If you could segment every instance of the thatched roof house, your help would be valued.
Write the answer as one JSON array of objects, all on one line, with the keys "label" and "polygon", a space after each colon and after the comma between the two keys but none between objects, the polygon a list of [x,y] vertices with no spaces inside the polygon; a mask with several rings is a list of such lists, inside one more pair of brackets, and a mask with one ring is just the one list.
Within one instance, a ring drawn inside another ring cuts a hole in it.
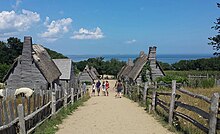
[{"label": "thatched roof house", "polygon": [[[84,82],[88,82],[92,83],[94,80],[98,80],[99,79],[99,75],[97,71],[93,66],[90,70],[88,65],[86,65],[86,66],[83,71],[83,73],[82,71],[79,75],[79,81],[80,83]],[[98,74],[98,76],[96,75]]]},{"label": "thatched roof house", "polygon": [[[156,48],[155,46],[153,47],[149,47],[149,51],[148,55],[141,51],[139,56],[134,63],[131,61],[129,61],[127,65],[124,66],[118,74],[118,79],[129,80],[140,83],[141,79],[140,76],[141,78],[140,74],[143,69],[143,67],[147,64],[151,65],[150,66],[150,70],[149,69],[147,73],[146,71],[146,75],[147,75],[151,75],[146,77],[150,78],[154,81],[157,77],[165,76],[165,75],[161,67],[157,61],[156,58]],[[148,72],[150,71],[150,74]]]},{"label": "thatched roof house", "polygon": [[54,83],[58,84],[59,82],[59,77],[61,73],[45,49],[40,45],[32,45],[32,38],[28,36],[26,36],[25,38],[24,36],[24,41],[22,53],[19,57],[15,59],[15,61],[4,78],[3,79],[4,83],[5,82],[7,90],[8,89],[15,89],[23,87],[27,87],[33,89],[48,89],[54,87]]},{"label": "thatched roof house", "polygon": [[141,50],[139,57],[134,64],[134,65],[131,70],[129,74],[128,73],[128,77],[134,81],[136,80],[145,64],[146,64],[148,60],[148,56],[142,51]]},{"label": "thatched roof house", "polygon": [[118,79],[125,79],[123,80],[127,79],[128,74],[129,74],[132,69],[134,65],[133,61],[131,60],[133,59],[128,59],[128,61],[126,65],[124,65],[120,71],[117,76]]},{"label": "thatched roof house", "polygon": [[71,59],[53,59],[53,61],[56,65],[62,74],[59,78],[60,82],[60,83],[62,86],[62,87],[67,89],[69,88],[73,88],[74,86],[74,71],[72,61]]},{"label": "thatched roof house", "polygon": [[95,70],[97,69],[92,66],[90,70],[92,72],[96,75],[97,79],[100,77],[100,76],[97,70]]}]

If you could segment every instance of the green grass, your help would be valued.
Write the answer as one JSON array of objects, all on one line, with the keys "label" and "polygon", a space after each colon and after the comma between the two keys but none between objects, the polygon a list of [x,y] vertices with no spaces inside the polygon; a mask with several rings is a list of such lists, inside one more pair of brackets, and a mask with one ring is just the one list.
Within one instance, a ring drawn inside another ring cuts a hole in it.
[{"label": "green grass", "polygon": [[86,96],[80,99],[73,104],[74,105],[70,104],[66,107],[68,108],[62,108],[59,113],[52,117],[51,119],[47,120],[35,130],[34,134],[55,134],[55,133],[58,129],[58,125],[62,123],[63,119],[65,119],[67,116],[72,114],[78,107],[83,105],[83,103],[89,99],[89,94],[86,94]]}]

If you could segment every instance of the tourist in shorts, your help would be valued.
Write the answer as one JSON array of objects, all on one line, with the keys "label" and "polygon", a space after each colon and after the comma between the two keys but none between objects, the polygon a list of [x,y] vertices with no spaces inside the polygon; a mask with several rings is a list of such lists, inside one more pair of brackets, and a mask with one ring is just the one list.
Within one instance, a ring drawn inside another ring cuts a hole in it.
[{"label": "tourist in shorts", "polygon": [[121,99],[121,93],[123,89],[123,85],[121,81],[122,80],[118,80],[118,83],[117,81],[115,85],[117,92],[116,90],[117,94],[116,93],[115,97],[120,97]]},{"label": "tourist in shorts", "polygon": [[92,88],[92,92],[91,96],[95,96],[95,92],[96,86],[94,81],[93,80]]},{"label": "tourist in shorts", "polygon": [[106,86],[105,81],[103,81],[102,86],[103,95],[106,96]]},{"label": "tourist in shorts", "polygon": [[100,93],[100,89],[101,83],[99,79],[97,83],[96,82],[96,87],[98,95],[99,97]]},{"label": "tourist in shorts", "polygon": [[110,88],[109,83],[107,80],[105,86],[106,84],[106,96],[110,95],[109,94],[108,89]]}]

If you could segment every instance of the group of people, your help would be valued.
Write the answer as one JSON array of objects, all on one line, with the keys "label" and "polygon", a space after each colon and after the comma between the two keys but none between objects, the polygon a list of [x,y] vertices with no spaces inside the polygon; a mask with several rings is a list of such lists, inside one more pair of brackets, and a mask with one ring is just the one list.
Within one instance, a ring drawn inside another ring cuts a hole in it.
[{"label": "group of people", "polygon": [[[92,91],[91,96],[95,96],[95,92],[96,90],[99,97],[100,95],[100,91],[102,90],[104,96],[109,96],[109,91],[108,91],[110,87],[109,82],[107,81],[103,81],[102,84],[100,80],[99,79],[96,83],[94,82],[93,81],[92,87]],[[116,89],[116,93],[115,97],[120,97],[120,99],[122,94],[121,93],[123,89],[123,86],[121,81],[119,79],[115,84],[114,89]]]},{"label": "group of people", "polygon": [[92,96],[95,96],[95,91],[96,89],[99,97],[100,95],[100,91],[102,90],[104,96],[108,96],[109,94],[108,90],[110,86],[109,87],[109,82],[107,81],[103,81],[101,85],[101,83],[99,79],[96,83],[94,82],[93,81],[92,88]]}]

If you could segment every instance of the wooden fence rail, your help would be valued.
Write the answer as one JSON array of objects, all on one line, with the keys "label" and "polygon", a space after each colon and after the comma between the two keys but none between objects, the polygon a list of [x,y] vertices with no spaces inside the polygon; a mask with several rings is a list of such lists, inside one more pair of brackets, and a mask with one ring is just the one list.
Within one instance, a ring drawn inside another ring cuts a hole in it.
[{"label": "wooden fence rail", "polygon": [[0,100],[0,134],[14,134],[18,133],[23,134],[27,134],[31,133],[40,125],[46,120],[57,113],[64,107],[71,103],[72,104],[80,98],[85,94],[85,91],[80,90],[74,90],[73,88],[66,90],[59,90],[55,89],[55,91],[48,90],[44,91],[34,92],[32,96],[29,98],[22,97],[4,100]]},{"label": "wooden fence rail", "polygon": [[[220,119],[218,118],[218,114],[220,114],[219,107],[220,109],[219,100],[219,93],[214,93],[210,99],[209,97],[202,95],[193,93],[186,90],[182,88],[179,88],[179,83],[178,85],[174,79],[172,82],[172,92],[158,92],[156,88],[156,86],[155,85],[153,89],[151,85],[151,93],[150,95],[149,93],[149,89],[145,89],[146,87],[149,88],[150,86],[146,86],[146,82],[144,87],[144,88],[140,89],[141,97],[145,97],[144,98],[140,98],[139,101],[144,101],[145,104],[149,99],[151,100],[151,104],[149,106],[149,112],[154,111],[152,112],[156,111],[157,106],[161,107],[164,111],[168,113],[169,117],[168,118],[169,125],[173,125],[173,120],[175,117],[179,117],[191,123],[201,130],[206,133],[213,134],[215,134],[217,130],[220,130]],[[205,102],[204,105],[208,105],[206,106],[209,107],[209,112],[207,112],[195,106],[187,104],[178,100],[180,97],[180,95],[176,93],[176,91],[180,91],[179,92],[188,96],[192,98],[199,99]],[[189,116],[189,115],[182,113],[176,110],[177,106],[195,113],[200,116],[205,120],[208,122],[208,127],[205,127],[205,126]],[[132,86],[131,86],[126,83],[125,87],[126,93],[128,96],[132,96],[131,94],[134,92]],[[165,100],[163,100],[158,97],[161,96],[170,96],[170,100],[168,104]]]}]

